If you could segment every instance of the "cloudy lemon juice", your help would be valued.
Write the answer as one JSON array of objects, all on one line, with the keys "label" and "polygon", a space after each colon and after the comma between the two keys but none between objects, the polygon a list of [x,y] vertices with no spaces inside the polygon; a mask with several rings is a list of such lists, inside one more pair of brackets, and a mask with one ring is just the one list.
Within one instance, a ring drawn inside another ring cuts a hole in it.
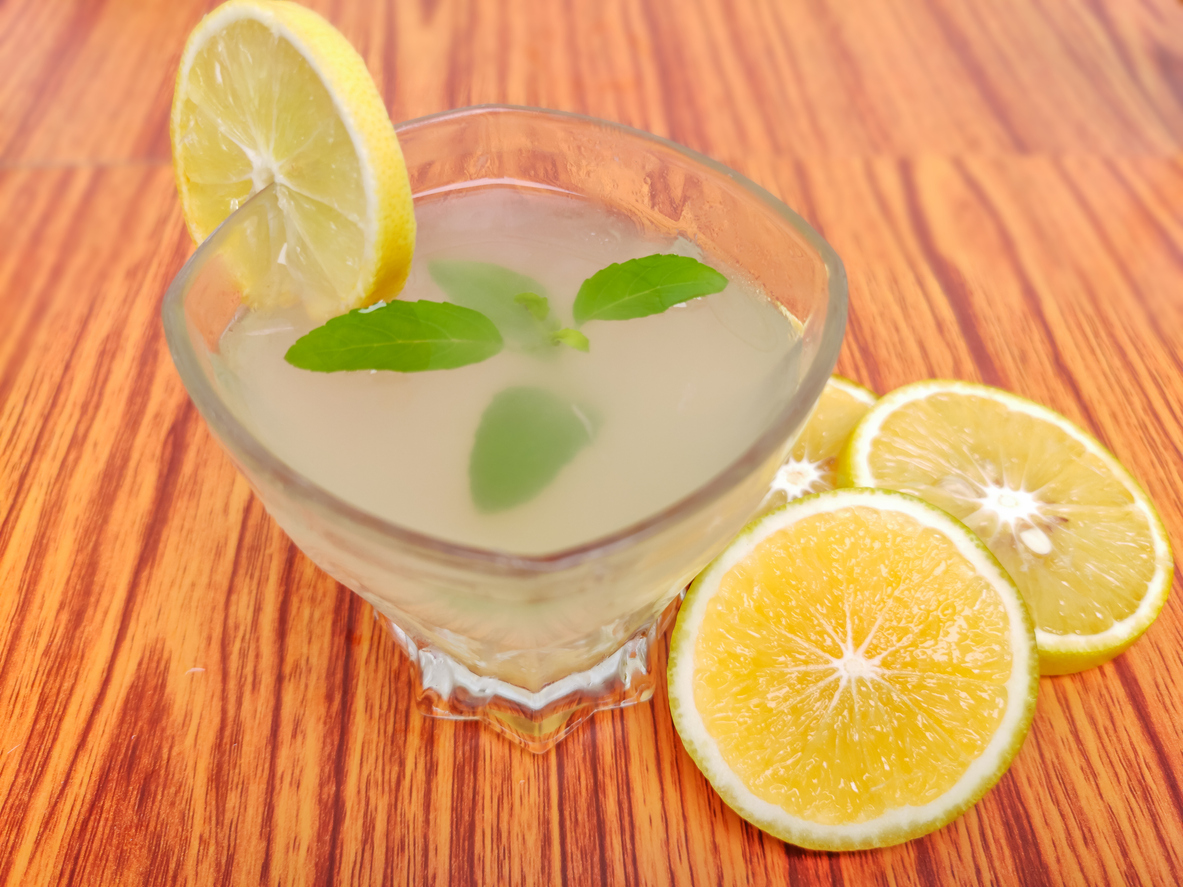
[{"label": "cloudy lemon juice", "polygon": [[798,384],[800,338],[794,321],[735,270],[716,265],[691,242],[643,238],[633,222],[594,203],[536,189],[479,186],[416,204],[418,232],[410,276],[399,297],[319,324],[298,305],[239,313],[221,338],[214,368],[237,414],[275,455],[305,477],[358,508],[409,529],[460,545],[526,555],[543,555],[577,547],[630,527],[692,493],[744,454]]}]

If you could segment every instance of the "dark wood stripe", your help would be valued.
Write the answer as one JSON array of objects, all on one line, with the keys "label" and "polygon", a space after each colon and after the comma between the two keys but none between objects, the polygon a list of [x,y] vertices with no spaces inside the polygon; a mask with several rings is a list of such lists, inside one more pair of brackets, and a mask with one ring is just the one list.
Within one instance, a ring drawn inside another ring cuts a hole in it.
[{"label": "dark wood stripe", "polygon": [[616,751],[619,765],[616,769],[616,791],[625,801],[618,812],[618,821],[620,826],[621,862],[626,884],[641,884],[641,871],[638,865],[641,849],[637,847],[638,824],[631,801],[630,788],[640,780],[640,773],[635,776],[631,764],[633,758],[627,725],[617,711],[609,721],[612,731],[612,746]]},{"label": "dark wood stripe", "polygon": [[1064,358],[1044,312],[1041,298],[1023,266],[1013,237],[985,188],[969,171],[964,164],[958,163],[957,167],[964,181],[974,196],[978,205],[991,218],[1004,245],[1003,253],[1009,268],[1013,271],[1025,297],[1025,306],[1029,308],[1040,329],[1044,343],[1048,346],[1059,376],[1069,387],[1076,403],[1084,415],[1092,433],[1112,451],[1113,447],[1107,438],[1103,423],[1098,421],[1088,400],[1083,396],[1080,385]]},{"label": "dark wood stripe", "polygon": [[807,0],[808,14],[824,33],[824,42],[834,57],[832,63],[840,84],[838,92],[850,106],[850,111],[860,124],[859,128],[871,144],[890,144],[891,140],[880,119],[881,107],[870,96],[859,59],[848,43],[833,6],[823,0]]},{"label": "dark wood stripe", "polygon": [[941,881],[939,874],[939,866],[934,858],[933,851],[934,840],[930,838],[922,839],[916,841],[911,849],[915,853],[916,869],[919,883],[927,885],[939,885]]},{"label": "dark wood stripe", "polygon": [[[337,715],[339,726],[331,769],[326,769],[326,775],[331,775],[323,792],[327,795],[332,812],[328,844],[328,857],[325,868],[329,878],[335,882],[342,880],[342,826],[346,816],[347,802],[346,793],[346,757],[349,747],[350,727],[352,719],[354,690],[353,655],[353,644],[349,641],[344,645],[343,658],[341,664],[341,680],[338,688],[339,698]],[[350,639],[355,631],[357,618],[356,611],[363,605],[359,598],[350,593],[343,586],[339,586],[341,602],[346,614],[344,630],[346,639]]]},{"label": "dark wood stripe", "polygon": [[[1118,656],[1109,667],[1118,679],[1131,703],[1130,712],[1139,725],[1157,766],[1156,782],[1168,795],[1175,811],[1183,811],[1183,792],[1175,772],[1179,756],[1177,752],[1179,746],[1175,743],[1176,755],[1168,755],[1163,737],[1159,735],[1146,694],[1129,663],[1123,656]],[[1162,835],[1164,849],[1171,853],[1177,864],[1183,864],[1183,845],[1178,842],[1178,832],[1171,836]],[[1160,823],[1154,824],[1157,831]]]},{"label": "dark wood stripe", "polygon": [[[570,862],[571,856],[571,849],[567,829],[567,821],[561,808],[556,813],[560,862],[560,874],[562,887],[569,887],[573,882]],[[565,746],[560,746],[550,753],[554,755],[556,766],[555,778],[561,792],[567,784],[565,761]]]},{"label": "dark wood stripe", "polygon": [[678,73],[688,70],[689,66],[682,52],[680,36],[677,26],[675,8],[653,0],[637,0],[648,30],[648,41],[656,57],[657,66],[656,77],[661,89],[668,132],[659,134],[699,151],[710,152],[710,139],[701,126],[697,96],[687,89],[686,80]]},{"label": "dark wood stripe", "polygon": [[[641,716],[651,722],[654,736],[660,736],[662,731],[656,712],[657,708],[664,705],[665,691],[664,671],[662,671],[661,684],[653,700],[654,705]],[[668,801],[665,781],[659,778],[655,782],[655,789],[658,794],[662,834],[671,834],[670,823],[666,813]],[[673,884],[678,882],[673,851],[664,854],[665,869],[668,875],[668,883]],[[660,774],[667,772],[671,768],[663,762],[662,744],[659,740],[653,747],[655,763],[655,771]],[[666,656],[661,659],[664,664]]]},{"label": "dark wood stripe", "polygon": [[1000,821],[1007,833],[1009,851],[1015,858],[1017,870],[1022,873],[1024,884],[1058,887],[1049,878],[1049,861],[1043,853],[1038,831],[1033,825],[1027,800],[1020,790],[1016,774],[1006,774],[990,791],[991,803],[1001,809]]},{"label": "dark wood stripe", "polygon": [[[21,302],[33,304],[34,309],[27,314],[21,327],[14,331],[12,339],[16,343],[8,359],[0,370],[0,404],[8,403],[16,377],[27,368],[29,361],[29,350],[36,339],[37,331],[55,302],[53,296],[60,281],[60,277],[70,258],[68,249],[61,249],[54,254],[44,272],[45,278],[41,286],[34,290],[24,289],[22,276],[9,283],[10,291],[22,297]],[[78,207],[86,206],[94,197],[101,181],[98,176],[85,172],[79,174],[85,179],[85,187],[77,202],[71,205],[75,210],[72,221],[62,239],[65,244],[81,241],[88,221],[86,214],[76,211]],[[34,230],[40,235],[45,236],[53,206],[60,201],[74,178],[64,174],[55,178],[49,200],[45,201],[46,214]],[[76,340],[86,333],[85,319]],[[21,212],[14,203],[9,211],[15,214]],[[4,531],[0,529],[0,547],[4,542]],[[11,318],[16,311],[8,310],[6,319]],[[93,307],[93,301],[87,315],[88,320]],[[63,368],[68,372],[72,363]]]},{"label": "dark wood stripe", "polygon": [[[865,295],[858,290],[859,280],[851,276],[857,272],[857,268],[847,266],[849,307],[843,355],[854,353],[859,355],[863,372],[850,374],[863,377],[859,384],[866,384],[875,391],[883,391],[886,383],[880,376],[873,361],[865,360],[875,353],[863,331],[863,317],[858,308],[860,296]],[[799,205],[794,208],[820,235],[826,237],[823,219],[820,215],[812,181],[805,164],[797,159],[792,159],[791,165]]]},{"label": "dark wood stripe", "polygon": [[[1124,81],[1134,88],[1145,103],[1157,116],[1165,131],[1171,133],[1176,140],[1183,136],[1183,120],[1179,115],[1183,102],[1178,100],[1175,107],[1176,115],[1173,121],[1169,115],[1164,115],[1162,106],[1148,89],[1146,81],[1135,60],[1134,51],[1119,36],[1122,24],[1102,0],[1086,0],[1085,5],[1096,21],[1098,33],[1105,38],[1107,48],[1111,50],[1120,62]],[[1081,70],[1090,73],[1092,82],[1100,86],[1108,79],[1114,79],[1111,74],[1107,78],[1090,67],[1091,56],[1082,55],[1077,58]],[[1049,20],[1049,27],[1054,33],[1056,9],[1049,5],[1044,11]],[[1163,81],[1168,86],[1179,79],[1172,77],[1171,72],[1164,71]],[[1069,40],[1063,44],[1070,49],[1074,48]],[[1109,105],[1116,108],[1120,103],[1115,101]],[[1176,99],[1183,99],[1183,94],[1177,94]],[[1162,23],[1162,27],[1172,27],[1167,23]]]},{"label": "dark wood stripe", "polygon": [[[565,27],[562,36],[567,49],[567,63],[571,71],[570,82],[575,98],[572,109],[586,115],[589,107],[586,96],[585,87],[586,75],[581,65],[581,54],[579,50],[581,39],[584,35],[580,33],[575,6],[575,0],[568,0],[565,4],[567,14],[563,17]],[[509,40],[505,29],[513,14],[507,9],[503,9],[500,21],[503,27],[502,33],[504,42],[508,44]],[[509,63],[507,54],[502,60],[502,66],[499,71],[502,75],[502,83],[508,86],[508,78],[505,66]]]},{"label": "dark wood stripe", "polygon": [[[944,10],[936,8],[935,4],[928,4],[930,19],[936,26],[973,87],[991,111],[992,121],[1000,126],[1009,141],[1002,148],[1021,151],[1030,147],[1021,129],[1012,119],[1011,103],[1007,99],[1004,89],[995,84],[995,74],[978,58],[979,50],[975,40],[949,15]],[[973,13],[974,7],[961,7],[966,13]],[[1006,66],[995,66],[1003,71]]]},{"label": "dark wood stripe", "polygon": [[471,735],[466,731],[456,731],[453,737],[454,747],[453,767],[454,773],[451,779],[450,856],[454,876],[461,882],[474,882],[479,879],[480,868],[477,858],[477,822],[476,799],[480,790],[482,771],[479,752],[481,737]]},{"label": "dark wood stripe", "polygon": [[[269,746],[277,749],[282,744],[281,733],[286,673],[287,651],[290,622],[291,593],[284,593],[280,599],[275,636],[276,648],[276,670],[270,683],[272,691]],[[259,883],[266,884],[273,883],[277,880],[271,872],[273,854],[277,851],[282,853],[285,848],[278,846],[275,837],[275,804],[266,804],[262,813],[259,830],[263,843],[263,853]],[[295,562],[301,556],[294,544],[288,543],[284,557],[281,588],[290,590],[295,574]],[[268,797],[275,797],[277,790],[278,768],[274,759],[270,756],[267,761],[265,782]]]},{"label": "dark wood stripe", "polygon": [[458,107],[472,104],[471,84],[473,80],[474,63],[472,46],[476,38],[479,7],[474,7],[470,14],[462,17],[458,26],[454,29],[449,54],[449,64],[445,82],[445,94],[451,107]]},{"label": "dark wood stripe", "polygon": [[[69,845],[63,865],[63,887],[87,887],[95,883],[112,883],[133,863],[148,869],[147,884],[177,883],[189,835],[170,833],[170,824],[182,827],[191,820],[192,784],[179,788],[176,777],[162,771],[158,763],[170,755],[171,734],[159,728],[170,726],[175,719],[168,691],[168,667],[163,645],[158,643],[139,661],[121,705],[115,733],[119,741],[109,744],[91,783],[93,791],[79,819],[93,826],[84,839]],[[96,868],[104,873],[99,879],[93,873]],[[170,791],[162,791],[167,781]]]},{"label": "dark wood stripe", "polygon": [[[895,239],[907,265],[917,283],[917,290],[924,295],[929,317],[942,340],[952,348],[963,337],[966,341],[969,360],[976,365],[979,374],[985,379],[984,372],[997,373],[994,362],[978,332],[978,325],[966,296],[968,292],[962,275],[954,265],[937,251],[930,238],[927,222],[923,233],[914,229],[916,223],[910,198],[906,198],[905,205],[913,230],[919,241],[922,255],[928,263],[927,267],[916,267],[898,235]],[[945,323],[938,308],[930,297],[924,282],[927,278],[926,269],[935,278],[952,312],[956,329]],[[892,220],[894,214],[891,205],[872,170],[868,170],[867,178],[870,192],[884,220]],[[950,291],[946,286],[942,271],[961,288]],[[885,381],[879,380],[875,390],[885,393],[892,387]],[[904,192],[916,200],[915,211],[920,212],[918,192],[909,191]],[[966,331],[967,327],[977,339],[972,339]],[[939,268],[933,265],[934,258],[939,260]],[[929,375],[941,375],[930,368]],[[909,330],[918,324],[911,323]],[[873,347],[867,354],[874,354]],[[977,350],[973,347],[976,340]]]},{"label": "dark wood stripe", "polygon": [[965,343],[984,382],[993,386],[1006,387],[1006,381],[984,341],[974,314],[972,295],[960,270],[940,252],[920,200],[914,165],[908,161],[900,165],[909,222],[929,266],[939,283],[955,316]]},{"label": "dark wood stripe", "polygon": [[[218,715],[214,747],[220,749],[234,748],[243,740],[244,728],[240,711],[232,705],[230,689],[237,664],[231,656],[232,610],[227,606],[222,613],[218,652],[219,669],[222,679],[218,695]],[[215,831],[213,863],[217,874],[218,887],[233,887],[236,873],[233,864],[235,853],[239,846],[237,831],[232,813],[229,780],[218,780],[212,786],[219,828]],[[226,599],[231,598],[243,576],[249,572],[248,564],[259,557],[257,541],[248,531],[259,526],[262,507],[253,496],[243,508],[230,568],[230,580],[224,591]]]},{"label": "dark wood stripe", "polygon": [[1180,271],[1183,271],[1183,247],[1177,242],[1168,228],[1162,224],[1153,208],[1147,201],[1141,191],[1130,180],[1121,162],[1111,158],[1103,158],[1099,161],[1104,164],[1115,180],[1123,186],[1124,193],[1128,195],[1141,220],[1153,229],[1159,243]]},{"label": "dark wood stripe", "polygon": [[[1130,301],[1139,308],[1146,320],[1146,327],[1157,339],[1161,347],[1161,352],[1174,366],[1179,373],[1183,376],[1183,359],[1178,353],[1174,343],[1167,340],[1158,318],[1151,309],[1148,296],[1131,273],[1117,250],[1104,222],[1094,211],[1090,203],[1072,176],[1068,174],[1061,164],[1056,164],[1060,179],[1075,199],[1075,208],[1085,217],[1111,259],[1111,265],[1124,281],[1128,291],[1142,297]],[[1183,256],[1178,249],[1172,249],[1173,256],[1183,264]],[[1094,303],[1098,302],[1097,295],[1086,278],[1085,283],[1094,297]],[[1175,406],[1169,398],[1165,401],[1171,406]]]}]

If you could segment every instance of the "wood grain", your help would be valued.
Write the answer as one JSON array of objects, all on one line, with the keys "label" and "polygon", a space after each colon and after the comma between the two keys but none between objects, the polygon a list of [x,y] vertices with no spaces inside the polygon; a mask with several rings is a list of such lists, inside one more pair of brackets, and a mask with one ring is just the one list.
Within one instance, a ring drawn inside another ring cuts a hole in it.
[{"label": "wood grain", "polygon": [[[889,850],[843,855],[808,853],[762,835],[725,808],[680,747],[661,688],[651,704],[595,717],[550,754],[535,757],[472,725],[426,720],[413,711],[407,666],[363,603],[316,569],[279,532],[206,431],[175,376],[159,329],[159,297],[189,252],[168,166],[167,111],[183,38],[209,4],[192,0],[0,0],[0,883],[16,885],[461,884],[1174,884],[1183,865],[1183,607],[1175,594],[1145,638],[1114,662],[1083,675],[1043,680],[1034,728],[1009,773],[971,812],[936,834]],[[396,120],[486,100],[589,112],[667,135],[732,165],[799,208],[840,251],[851,278],[851,321],[839,370],[882,391],[929,375],[986,380],[1047,403],[1093,430],[1145,484],[1177,543],[1183,521],[1183,8],[1167,0],[1003,3],[662,0],[424,0],[393,3],[314,2],[361,50]]]}]

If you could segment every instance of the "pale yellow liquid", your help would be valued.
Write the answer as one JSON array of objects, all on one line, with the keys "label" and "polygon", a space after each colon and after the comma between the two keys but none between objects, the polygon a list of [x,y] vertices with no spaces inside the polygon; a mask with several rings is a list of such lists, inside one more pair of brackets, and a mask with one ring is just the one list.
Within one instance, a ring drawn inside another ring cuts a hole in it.
[{"label": "pale yellow liquid", "polygon": [[[403,527],[459,544],[522,554],[540,554],[569,549],[620,531],[678,502],[724,470],[753,444],[797,386],[800,342],[794,323],[733,269],[717,264],[685,240],[642,240],[633,224],[595,205],[547,192],[484,187],[416,205],[419,232],[412,270],[401,300],[446,300],[427,270],[433,258],[494,262],[540,281],[561,325],[572,326],[571,307],[581,282],[606,265],[660,252],[686,254],[718,267],[730,280],[726,290],[649,317],[623,321],[591,321],[581,328],[592,342],[589,354],[561,346],[541,356],[507,350],[482,363],[456,369],[406,374],[364,371],[323,374],[297,369],[282,359],[291,344],[315,325],[300,308],[240,314],[222,337],[215,363],[218,378],[236,412],[273,453],[297,471],[347,502]],[[539,386],[586,405],[596,424],[594,438],[537,497],[513,508],[491,514],[478,512],[470,497],[468,471],[470,452],[481,415],[496,394],[510,386]]]}]

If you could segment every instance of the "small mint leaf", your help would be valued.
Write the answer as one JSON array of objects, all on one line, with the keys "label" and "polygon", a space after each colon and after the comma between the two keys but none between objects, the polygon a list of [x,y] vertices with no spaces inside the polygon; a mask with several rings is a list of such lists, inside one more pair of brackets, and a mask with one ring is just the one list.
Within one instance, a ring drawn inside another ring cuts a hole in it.
[{"label": "small mint leaf", "polygon": [[545,300],[545,292],[540,283],[534,279],[493,263],[456,260],[434,260],[429,265],[429,273],[451,302],[481,312],[495,324],[508,344],[520,349],[531,350],[538,349],[548,344],[550,327],[535,316],[532,309],[522,310],[524,306],[516,301],[517,296],[526,293]]},{"label": "small mint leaf", "polygon": [[478,510],[488,513],[506,510],[530,500],[541,492],[592,438],[594,431],[593,423],[576,404],[547,390],[533,387],[513,387],[497,393],[481,416],[470,457],[469,474],[471,496]]},{"label": "small mint leaf", "polygon": [[544,297],[532,292],[522,292],[515,296],[513,301],[524,308],[538,321],[544,321],[547,317],[549,313],[549,305],[548,300]]},{"label": "small mint leaf", "polygon": [[574,319],[578,326],[592,320],[626,320],[660,313],[677,304],[723,290],[728,282],[727,278],[712,268],[690,257],[657,254],[608,266],[590,277],[581,286],[573,307]]},{"label": "small mint leaf", "polygon": [[587,336],[576,330],[569,328],[564,328],[552,333],[552,341],[556,344],[565,344],[581,352],[589,352],[590,348],[590,344]]},{"label": "small mint leaf", "polygon": [[298,339],[285,354],[286,361],[299,368],[320,372],[374,369],[411,372],[454,368],[482,361],[498,353],[503,347],[502,337],[492,322],[478,311],[448,303],[426,301],[410,302],[397,300],[385,305],[355,310],[332,319]]}]

